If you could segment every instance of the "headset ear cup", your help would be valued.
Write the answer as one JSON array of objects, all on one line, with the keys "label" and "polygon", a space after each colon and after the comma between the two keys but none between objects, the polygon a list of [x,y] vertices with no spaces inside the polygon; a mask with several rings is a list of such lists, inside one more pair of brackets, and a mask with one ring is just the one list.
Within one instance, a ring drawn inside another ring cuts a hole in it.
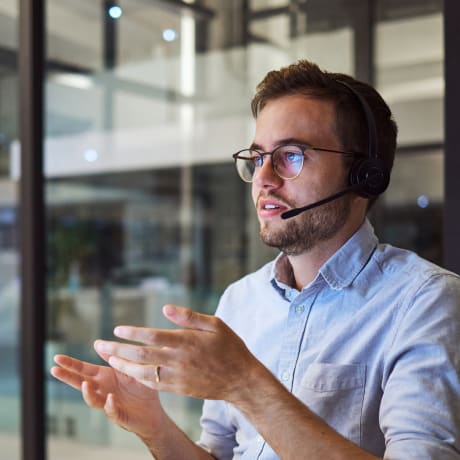
[{"label": "headset ear cup", "polygon": [[356,193],[365,198],[370,198],[382,194],[389,185],[390,177],[382,160],[371,158],[356,160],[352,165],[350,170],[349,181],[351,186],[357,186]]}]

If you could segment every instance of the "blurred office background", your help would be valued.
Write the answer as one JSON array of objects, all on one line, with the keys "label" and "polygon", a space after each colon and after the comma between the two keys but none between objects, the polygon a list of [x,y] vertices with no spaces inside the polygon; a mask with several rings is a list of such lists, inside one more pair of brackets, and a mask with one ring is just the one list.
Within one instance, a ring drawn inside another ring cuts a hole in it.
[{"label": "blurred office background", "polygon": [[[160,312],[164,302],[181,304],[211,314],[225,286],[273,257],[273,252],[260,243],[248,186],[239,181],[230,155],[251,143],[254,125],[248,105],[255,86],[267,71],[307,57],[330,71],[345,72],[374,83],[392,107],[400,128],[399,147],[391,186],[370,216],[381,239],[412,250],[437,263],[443,265],[444,148],[444,75],[443,2],[439,0],[182,0],[46,0],[46,54],[44,163],[46,200],[46,241],[35,242],[46,247],[47,325],[44,374],[46,378],[48,459],[111,458],[149,459],[149,455],[134,436],[109,424],[101,413],[87,409],[78,393],[47,376],[52,356],[57,350],[99,363],[91,345],[95,338],[109,338],[114,325],[122,323],[168,327]],[[19,348],[20,278],[19,203],[20,156],[18,66],[18,1],[0,0],[0,451],[2,460],[21,459],[21,418]],[[163,393],[163,401],[177,424],[193,438],[198,437],[201,402]]]}]

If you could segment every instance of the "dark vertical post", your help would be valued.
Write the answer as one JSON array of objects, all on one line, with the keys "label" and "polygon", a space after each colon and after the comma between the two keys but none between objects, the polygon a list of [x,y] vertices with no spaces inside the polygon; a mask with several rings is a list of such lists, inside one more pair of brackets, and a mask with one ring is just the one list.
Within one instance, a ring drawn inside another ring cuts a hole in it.
[{"label": "dark vertical post", "polygon": [[251,36],[250,27],[250,18],[249,20],[250,12],[250,4],[249,0],[242,0],[241,5],[241,10],[242,32],[242,40],[241,42],[244,47],[247,47],[250,43],[250,34]]},{"label": "dark vertical post", "polygon": [[113,0],[105,0],[102,2],[103,12],[103,61],[106,78],[104,92],[104,128],[110,131],[113,127],[114,93],[114,79],[113,70],[116,66],[117,62],[117,19],[112,18],[109,14],[110,8],[117,6],[117,1]]},{"label": "dark vertical post", "polygon": [[367,1],[352,3],[353,7],[351,11],[353,15],[352,20],[354,32],[355,68],[355,77],[372,85],[375,85],[374,50],[375,38],[375,9],[374,0],[365,0]]},{"label": "dark vertical post", "polygon": [[458,57],[458,51],[460,47],[460,35],[458,31],[458,25],[460,21],[460,2],[456,0],[444,0],[445,78],[445,149],[444,176],[445,180],[444,225],[444,266],[455,272],[460,273],[460,182],[457,177],[460,170],[460,138],[458,134],[458,129],[460,125],[460,61]]},{"label": "dark vertical post", "polygon": [[116,43],[117,37],[116,33],[117,31],[116,23],[117,19],[112,18],[109,14],[109,8],[117,6],[117,1],[113,0],[105,0],[103,3],[103,11],[104,33],[103,50],[104,48],[104,65],[105,69],[113,69],[116,64]]},{"label": "dark vertical post", "polygon": [[290,0],[289,3],[289,25],[290,37],[291,39],[296,38],[299,34],[299,14],[300,10],[297,4],[296,0]]},{"label": "dark vertical post", "polygon": [[21,421],[22,437],[22,460],[42,460],[46,459],[45,422],[44,352],[46,318],[45,257],[43,155],[43,101],[45,22],[44,6],[45,0],[20,0],[19,61],[21,168],[20,189],[21,267],[21,374],[22,417]]}]

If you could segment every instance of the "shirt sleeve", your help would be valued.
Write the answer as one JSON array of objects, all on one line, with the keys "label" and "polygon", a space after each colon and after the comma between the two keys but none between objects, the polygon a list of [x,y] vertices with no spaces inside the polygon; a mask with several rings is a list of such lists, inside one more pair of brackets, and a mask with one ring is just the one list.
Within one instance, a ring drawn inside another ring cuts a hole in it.
[{"label": "shirt sleeve", "polygon": [[380,410],[380,425],[386,440],[386,449],[384,458],[388,460],[449,460],[460,459],[460,320],[460,279],[453,274],[434,276],[427,281],[418,291],[403,302],[395,318],[396,332],[385,360],[382,385],[383,395]]},{"label": "shirt sleeve", "polygon": [[201,435],[197,444],[199,445],[219,460],[231,460],[233,457],[233,450],[237,444],[235,436],[235,429],[231,423],[228,411],[227,403],[221,401],[209,400],[205,400],[203,407],[203,412],[200,421],[202,429]]}]

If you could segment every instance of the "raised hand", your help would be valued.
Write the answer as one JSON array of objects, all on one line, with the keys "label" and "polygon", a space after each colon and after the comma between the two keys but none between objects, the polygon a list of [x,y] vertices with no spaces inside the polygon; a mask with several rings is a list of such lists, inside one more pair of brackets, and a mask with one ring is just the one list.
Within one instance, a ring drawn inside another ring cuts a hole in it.
[{"label": "raised hand", "polygon": [[239,337],[219,318],[197,313],[182,307],[167,305],[163,310],[166,317],[175,324],[184,328],[177,330],[164,330],[126,326],[119,326],[113,331],[118,338],[141,343],[140,345],[101,340],[95,343],[95,349],[101,354],[109,355],[108,362],[115,369],[154,389],[178,393],[204,399],[220,399],[235,403],[248,391],[248,378],[258,372],[268,373],[261,363],[256,360]]},{"label": "raised hand", "polygon": [[[157,391],[108,366],[95,365],[64,355],[55,355],[55,362],[59,365],[51,368],[51,374],[59,380],[82,392],[84,400],[88,406],[102,410],[110,420],[122,427],[137,434],[142,438],[146,438],[162,424],[165,414],[159,402]],[[101,354],[102,359],[109,359],[107,355]]]}]

